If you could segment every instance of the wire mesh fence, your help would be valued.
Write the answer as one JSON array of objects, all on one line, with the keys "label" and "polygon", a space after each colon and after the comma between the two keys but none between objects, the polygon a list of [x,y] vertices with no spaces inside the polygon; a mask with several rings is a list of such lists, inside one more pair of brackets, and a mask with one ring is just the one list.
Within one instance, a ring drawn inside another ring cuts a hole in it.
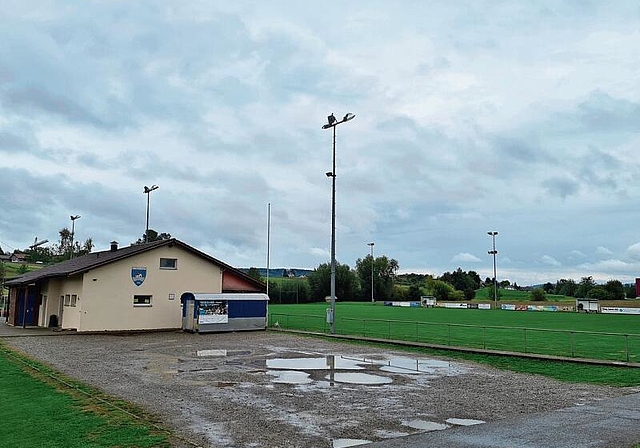
[{"label": "wire mesh fence", "polygon": [[[640,334],[628,333],[612,333],[534,328],[442,323],[343,317],[336,320],[335,325],[336,334],[425,343],[437,345],[545,355],[551,355],[576,358],[631,362],[640,362]],[[323,333],[329,333],[330,328],[324,316],[270,313],[269,318],[269,327],[273,327]]]}]

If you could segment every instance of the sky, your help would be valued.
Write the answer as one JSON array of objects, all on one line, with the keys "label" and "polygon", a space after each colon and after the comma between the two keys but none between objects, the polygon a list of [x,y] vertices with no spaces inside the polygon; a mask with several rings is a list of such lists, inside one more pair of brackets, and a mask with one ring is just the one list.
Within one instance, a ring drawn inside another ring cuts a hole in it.
[{"label": "sky", "polygon": [[357,117],[336,127],[336,261],[352,267],[374,247],[374,255],[397,259],[401,272],[440,274],[459,268],[477,271],[482,278],[493,277],[492,240],[487,231],[496,231],[497,277],[523,285],[590,276],[602,282],[615,278],[628,283],[640,274],[640,4],[636,0],[382,1],[378,0],[313,3],[294,1],[24,1],[0,0],[0,223],[0,246],[5,252],[28,247],[36,239],[58,241],[60,228],[71,228],[70,214],[82,216],[75,223],[75,240],[93,239],[95,250],[107,250],[112,240],[126,247],[145,233],[147,197],[143,186],[159,185],[150,195],[150,228],[165,232],[235,267],[265,267],[269,248],[271,267],[313,268],[330,260],[331,204],[332,131],[321,129],[331,112],[339,119],[349,112]]}]

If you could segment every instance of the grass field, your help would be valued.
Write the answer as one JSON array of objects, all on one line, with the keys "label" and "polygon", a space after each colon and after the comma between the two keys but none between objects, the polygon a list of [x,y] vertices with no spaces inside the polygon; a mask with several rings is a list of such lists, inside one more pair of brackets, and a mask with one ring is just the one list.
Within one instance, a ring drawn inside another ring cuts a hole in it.
[{"label": "grass field", "polygon": [[[477,348],[539,354],[622,361],[640,362],[640,316],[631,315],[592,314],[552,312],[519,312],[496,310],[474,310],[433,308],[386,307],[381,304],[361,303],[336,303],[336,333],[388,339],[412,341],[459,347]],[[277,322],[280,327],[323,332],[329,332],[325,314],[328,304],[324,303],[299,305],[270,305],[270,326]]]},{"label": "grass field", "polygon": [[0,344],[0,394],[3,403],[0,407],[0,420],[2,424],[2,432],[0,436],[0,445],[4,447],[39,448],[100,448],[105,447],[134,448],[170,448],[166,435],[149,429],[152,422],[146,419],[143,412],[124,402],[116,402],[119,407],[144,418],[136,419],[129,414],[106,404],[104,400],[115,402],[98,392],[65,377],[65,382],[72,384],[73,389],[53,380],[47,374],[61,375],[26,358],[19,358],[38,368],[40,372],[28,368],[21,362],[10,356],[12,352]]}]

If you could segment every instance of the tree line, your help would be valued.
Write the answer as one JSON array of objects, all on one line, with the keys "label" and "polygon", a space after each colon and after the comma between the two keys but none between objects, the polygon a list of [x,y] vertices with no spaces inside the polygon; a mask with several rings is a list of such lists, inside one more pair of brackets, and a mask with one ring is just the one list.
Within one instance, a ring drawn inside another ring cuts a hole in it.
[{"label": "tree line", "polygon": [[[371,279],[373,262],[374,296],[375,301],[395,301],[420,300],[421,296],[433,296],[439,301],[466,301],[474,299],[478,290],[485,287],[489,288],[488,297],[494,297],[494,289],[493,279],[488,277],[484,281],[474,270],[466,271],[459,268],[451,272],[445,272],[439,277],[428,274],[397,274],[399,267],[398,262],[385,256],[374,258],[369,256],[357,260],[355,268],[340,263],[336,263],[336,297],[341,301],[371,301]],[[588,275],[577,282],[571,279],[560,279],[554,284],[549,282],[540,287],[522,287],[507,280],[497,281],[497,296],[499,300],[504,289],[523,290],[530,292],[530,301],[547,301],[547,294],[561,295],[579,298],[596,298],[602,300],[622,300],[636,297],[634,285],[624,285],[618,280],[611,280],[603,284],[597,284],[592,277]],[[303,303],[324,301],[330,294],[330,283],[331,271],[329,263],[322,263],[305,278],[269,281],[269,293],[272,303]],[[260,274],[257,268],[251,268],[248,274],[260,280]]]}]

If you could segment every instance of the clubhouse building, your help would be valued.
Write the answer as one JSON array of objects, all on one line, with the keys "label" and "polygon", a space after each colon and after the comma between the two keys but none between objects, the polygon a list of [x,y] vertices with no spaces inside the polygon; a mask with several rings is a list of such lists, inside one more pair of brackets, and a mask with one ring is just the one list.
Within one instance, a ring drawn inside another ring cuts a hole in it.
[{"label": "clubhouse building", "polygon": [[221,293],[263,293],[265,285],[242,272],[176,239],[170,239],[120,248],[112,241],[110,250],[88,254],[30,272],[4,282],[9,288],[9,301],[8,324],[15,326],[59,327],[66,330],[87,331],[122,331],[172,329],[180,329],[182,324],[182,310],[180,298],[184,292]]}]

